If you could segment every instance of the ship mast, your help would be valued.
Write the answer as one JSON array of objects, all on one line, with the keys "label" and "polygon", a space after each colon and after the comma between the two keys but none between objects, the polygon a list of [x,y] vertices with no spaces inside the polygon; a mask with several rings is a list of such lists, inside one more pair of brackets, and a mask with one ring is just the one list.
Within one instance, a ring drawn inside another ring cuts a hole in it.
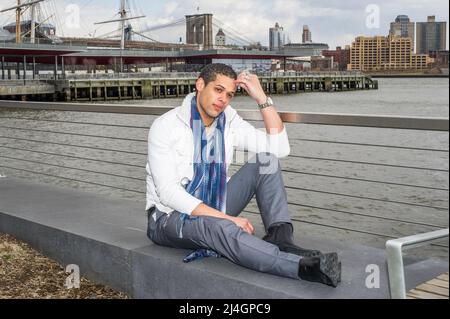
[{"label": "ship mast", "polygon": [[34,44],[35,43],[36,29],[36,5],[37,5],[36,3],[31,5],[31,29],[30,42]]},{"label": "ship mast", "polygon": [[125,21],[127,17],[127,14],[125,6],[125,0],[121,0],[120,8],[120,12],[119,12],[121,20],[120,22],[121,40],[121,50],[124,50],[125,46]]},{"label": "ship mast", "polygon": [[123,72],[123,51],[125,48],[125,22],[131,20],[136,19],[143,18],[146,16],[127,17],[126,4],[126,0],[121,0],[120,3],[120,7],[119,11],[120,19],[111,20],[100,22],[95,23],[95,25],[101,24],[105,24],[110,23],[119,22],[121,35],[120,50],[120,72]]},{"label": "ship mast", "polygon": [[21,43],[21,0],[17,0],[18,2],[18,6],[16,9],[16,43]]}]

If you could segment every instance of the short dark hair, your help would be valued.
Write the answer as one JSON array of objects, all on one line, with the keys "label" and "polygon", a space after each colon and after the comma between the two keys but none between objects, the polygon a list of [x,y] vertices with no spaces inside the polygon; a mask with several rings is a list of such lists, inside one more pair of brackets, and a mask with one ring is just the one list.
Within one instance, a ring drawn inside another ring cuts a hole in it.
[{"label": "short dark hair", "polygon": [[225,64],[219,63],[215,63],[207,65],[203,68],[199,76],[200,79],[201,77],[204,81],[206,86],[211,82],[215,81],[217,77],[217,75],[222,75],[226,76],[235,80],[237,79],[237,75],[235,71],[229,66]]}]

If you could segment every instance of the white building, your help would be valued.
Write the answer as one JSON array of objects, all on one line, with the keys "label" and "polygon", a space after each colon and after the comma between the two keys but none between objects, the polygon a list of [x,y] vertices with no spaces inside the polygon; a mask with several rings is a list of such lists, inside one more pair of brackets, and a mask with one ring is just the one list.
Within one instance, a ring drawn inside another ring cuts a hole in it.
[{"label": "white building", "polygon": [[216,35],[215,40],[215,45],[218,46],[225,46],[226,44],[226,36],[221,27]]}]

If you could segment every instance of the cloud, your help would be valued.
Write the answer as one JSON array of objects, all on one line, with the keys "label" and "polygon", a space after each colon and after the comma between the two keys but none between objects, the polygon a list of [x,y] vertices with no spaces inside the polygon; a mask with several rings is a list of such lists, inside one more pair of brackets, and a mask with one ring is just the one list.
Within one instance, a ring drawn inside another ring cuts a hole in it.
[{"label": "cloud", "polygon": [[164,10],[167,15],[172,15],[175,11],[177,9],[178,5],[176,2],[170,2],[166,4],[165,3]]},{"label": "cloud", "polygon": [[[208,0],[185,1],[175,0],[131,0],[140,8],[139,12],[132,14],[145,14],[147,19],[132,21],[133,26],[136,30],[143,29],[148,25],[152,26],[169,23],[182,19],[185,15],[198,13],[197,6],[201,13],[213,13],[215,18],[214,33],[223,25],[230,36],[237,37],[236,33],[255,41],[259,41],[263,44],[268,45],[269,29],[277,22],[281,24],[292,41],[300,41],[302,27],[305,23],[310,27],[314,41],[327,43],[332,47],[339,45],[351,44],[352,37],[358,35],[388,35],[389,24],[398,14],[407,14],[415,22],[426,21],[427,16],[435,14],[438,21],[448,21],[448,0],[335,0],[248,0],[240,2],[233,0],[212,1]],[[104,0],[47,0],[46,5],[46,11],[52,12],[50,3],[55,3],[60,14],[59,21],[64,19],[65,6],[72,3],[87,6],[81,10],[81,26],[77,29],[68,29],[60,22],[57,31],[67,36],[87,36],[96,30],[96,35],[116,30],[119,26],[115,24],[94,26],[94,22],[111,19],[118,11],[118,1]],[[185,38],[185,24],[180,24],[170,28],[148,33],[148,36],[169,42],[178,42],[180,37]],[[365,24],[367,14],[365,10],[368,4],[377,4],[380,9],[380,29],[368,29]],[[0,22],[12,22],[15,14],[0,14]],[[1,7],[13,6],[17,0],[1,0]],[[131,5],[132,10],[137,6]]]}]

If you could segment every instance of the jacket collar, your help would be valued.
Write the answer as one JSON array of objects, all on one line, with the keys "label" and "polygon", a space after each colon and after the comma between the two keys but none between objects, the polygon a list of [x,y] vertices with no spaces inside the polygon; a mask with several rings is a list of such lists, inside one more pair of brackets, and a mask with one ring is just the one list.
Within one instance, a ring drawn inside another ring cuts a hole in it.
[{"label": "jacket collar", "polygon": [[[190,127],[191,111],[191,104],[192,98],[196,97],[196,93],[195,92],[188,95],[187,95],[182,104],[178,109],[177,112],[178,117],[187,125]],[[226,122],[226,126],[229,126],[230,121],[232,120],[237,113],[231,106],[232,105],[228,105],[224,111],[226,116],[227,121]]]}]

